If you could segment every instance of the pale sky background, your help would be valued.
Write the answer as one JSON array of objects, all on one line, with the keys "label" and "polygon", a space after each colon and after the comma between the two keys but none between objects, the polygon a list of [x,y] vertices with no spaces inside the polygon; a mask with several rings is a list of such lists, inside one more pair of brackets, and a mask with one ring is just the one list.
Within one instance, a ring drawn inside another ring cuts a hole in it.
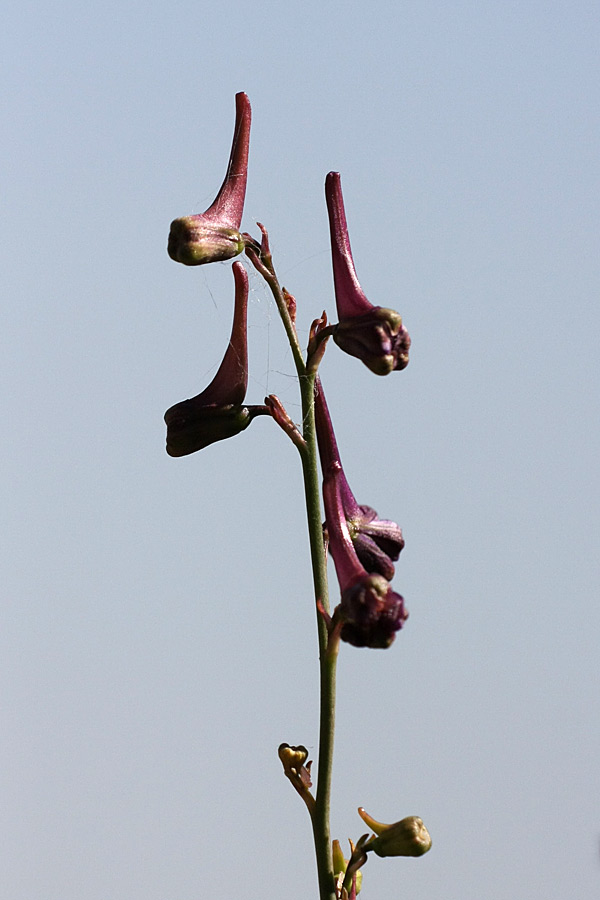
[{"label": "pale sky background", "polygon": [[[189,270],[166,257],[170,220],[208,207],[222,181],[231,142],[235,91],[247,91],[254,112],[245,227],[267,224],[280,277],[296,297],[302,332],[323,308],[335,316],[323,182],[329,169],[341,172],[357,273],[372,303],[398,308],[414,341],[408,370],[381,379],[331,345],[322,370],[348,478],[358,499],[401,524],[407,541],[393,586],[405,596],[411,619],[388,652],[342,648],[332,827],[342,842],[362,834],[358,805],[385,822],[420,814],[431,832],[434,848],[420,860],[368,858],[362,900],[596,900],[600,888],[599,517],[599,10],[596,2],[393,2],[120,3],[11,3],[3,15],[0,56],[3,74],[2,249],[2,560],[1,897],[7,900],[200,900],[316,898],[317,890],[308,816],[283,775],[276,750],[282,740],[317,749],[316,636],[298,454],[272,422],[262,418],[237,438],[178,461],[165,455],[164,410],[205,387],[225,351],[233,305],[231,263]],[[251,403],[274,390],[297,416],[297,389],[280,325],[266,287],[251,273]]]}]

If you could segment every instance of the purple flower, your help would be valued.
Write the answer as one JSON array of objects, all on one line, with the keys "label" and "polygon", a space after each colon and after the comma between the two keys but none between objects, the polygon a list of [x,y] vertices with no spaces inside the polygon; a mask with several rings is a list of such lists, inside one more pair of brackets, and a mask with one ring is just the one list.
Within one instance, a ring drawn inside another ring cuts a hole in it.
[{"label": "purple flower", "polygon": [[323,492],[328,538],[328,547],[334,562],[341,591],[341,601],[335,612],[342,621],[341,639],[357,647],[386,648],[393,642],[397,631],[401,629],[408,615],[405,609],[403,597],[393,591],[387,578],[378,572],[368,573],[358,555],[359,546],[352,540],[344,506],[345,487],[347,487],[339,459],[333,459],[324,471]]},{"label": "purple flower", "polygon": [[407,617],[402,596],[393,591],[387,579],[379,574],[368,574],[359,559],[349,532],[343,508],[339,482],[339,470],[333,467],[324,478],[323,491],[329,539],[329,549],[333,558],[341,591],[341,601],[336,611],[342,619],[341,639],[357,647],[386,648],[393,643],[397,631],[401,629]]},{"label": "purple flower", "polygon": [[247,336],[246,322],[247,318],[248,276],[242,264],[236,261],[233,265],[235,284],[235,303],[233,324],[230,340],[222,362],[213,380],[207,388],[197,396],[176,404],[167,410],[164,417],[167,425],[167,453],[173,457],[188,455],[217,441],[231,437],[245,429],[256,415],[268,414],[266,407],[247,407],[242,405],[246,394],[248,373]]},{"label": "purple flower", "polygon": [[339,173],[331,172],[326,176],[325,189],[330,228],[335,293],[339,322],[333,334],[333,339],[342,350],[364,362],[370,370],[379,375],[386,375],[395,370],[401,370],[408,365],[409,358],[410,338],[398,313],[390,309],[372,305],[364,294],[356,275],[349,239]]},{"label": "purple flower", "polygon": [[404,546],[404,541],[400,527],[393,521],[379,519],[375,510],[368,506],[358,504],[349,485],[343,470],[331,420],[320,380],[317,379],[315,393],[315,412],[317,433],[322,469],[325,476],[333,470],[337,480],[343,510],[349,534],[360,562],[369,574],[379,574],[389,581],[393,578],[395,570],[394,564]]},{"label": "purple flower", "polygon": [[379,575],[369,575],[365,574],[346,586],[343,591],[339,608],[344,621],[341,632],[341,639],[357,647],[367,647],[375,649],[386,649],[394,642],[397,631],[401,629],[408,615],[404,608],[404,601],[402,596],[394,592],[385,578]]},{"label": "purple flower", "polygon": [[230,259],[240,254],[244,248],[244,240],[239,230],[243,211],[246,187],[251,114],[250,102],[246,94],[241,92],[236,95],[236,119],[232,146],[226,176],[214,202],[203,214],[187,216],[174,220],[171,225],[168,243],[168,255],[176,261],[191,266]]}]

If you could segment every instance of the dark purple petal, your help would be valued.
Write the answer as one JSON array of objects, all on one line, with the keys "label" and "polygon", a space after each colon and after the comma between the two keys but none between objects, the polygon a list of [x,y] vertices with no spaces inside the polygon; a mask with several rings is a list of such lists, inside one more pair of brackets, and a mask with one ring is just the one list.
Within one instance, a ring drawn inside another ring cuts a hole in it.
[{"label": "dark purple petal", "polygon": [[349,530],[342,503],[339,476],[341,469],[333,464],[324,476],[323,483],[323,494],[327,529],[329,542],[328,547],[334,562],[339,583],[343,592],[345,586],[364,574],[364,568],[358,558]]},{"label": "dark purple petal", "polygon": [[325,191],[329,218],[335,293],[339,320],[362,315],[369,312],[372,306],[363,291],[357,278],[351,250],[341,187],[341,180],[339,172],[331,172],[326,176]]},{"label": "dark purple petal", "polygon": [[367,506],[359,506],[356,513],[348,521],[349,529],[358,557],[368,573],[379,573],[389,580],[393,578],[395,570],[393,563],[397,560],[404,546],[404,541],[401,529],[395,522],[379,519],[375,510]]},{"label": "dark purple petal", "polygon": [[251,122],[251,106],[246,93],[240,92],[236,96],[236,119],[231,151],[225,179],[212,205],[204,214],[207,219],[239,230],[241,223],[246,190],[250,132]]},{"label": "dark purple petal", "polygon": [[251,411],[247,407],[237,406],[199,406],[191,399],[174,405],[165,414],[165,421],[167,425],[167,442],[166,447],[168,455],[175,457],[188,455],[204,448],[213,443],[236,435],[247,428],[252,419]]},{"label": "dark purple petal", "polygon": [[344,621],[341,633],[341,639],[355,646],[386,649],[393,642],[397,631],[401,629],[408,616],[402,596],[394,592],[386,579],[380,575],[367,575],[366,573],[347,586],[343,592],[339,609]]},{"label": "dark purple petal", "polygon": [[353,538],[354,547],[357,555],[361,563],[367,572],[371,574],[377,573],[391,581],[395,573],[395,567],[388,554],[381,549],[372,537],[357,531]]},{"label": "dark purple petal", "polygon": [[247,320],[248,288],[248,275],[243,265],[237,262],[232,265],[235,287],[234,314],[231,335],[223,360],[212,382],[196,399],[204,404],[231,404],[240,405],[246,396],[248,377]]}]

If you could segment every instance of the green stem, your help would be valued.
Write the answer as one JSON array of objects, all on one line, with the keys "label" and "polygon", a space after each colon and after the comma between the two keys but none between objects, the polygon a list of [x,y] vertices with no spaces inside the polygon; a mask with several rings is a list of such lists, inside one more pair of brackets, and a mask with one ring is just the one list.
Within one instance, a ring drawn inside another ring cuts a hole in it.
[{"label": "green stem", "polygon": [[[320,674],[320,729],[316,799],[312,822],[319,884],[320,900],[335,900],[335,893],[330,826],[330,803],[335,721],[335,700],[337,645],[328,649],[328,634],[326,622],[317,607]],[[315,375],[300,377],[303,415],[303,433],[305,448],[302,457],[313,578],[316,604],[320,603],[325,612],[329,612],[326,557],[324,549],[314,409],[314,389]]]},{"label": "green stem", "polygon": [[305,374],[306,368],[301,348],[298,339],[294,323],[288,309],[283,290],[278,280],[273,267],[270,254],[264,260],[252,245],[246,245],[246,254],[254,266],[269,285],[277,306],[279,314],[282,320],[291,349],[296,369],[300,378]]},{"label": "green stem", "polygon": [[246,253],[255,267],[263,276],[271,289],[290,344],[299,379],[302,403],[304,445],[298,446],[302,462],[310,548],[318,628],[320,676],[320,728],[317,783],[314,809],[311,814],[318,876],[320,900],[336,900],[330,828],[330,804],[335,722],[335,694],[338,639],[329,643],[327,624],[318,606],[329,614],[327,564],[323,536],[319,473],[314,404],[314,391],[316,372],[307,372],[293,320],[272,264],[265,230],[261,227],[266,248],[261,254],[250,242],[246,248]]}]

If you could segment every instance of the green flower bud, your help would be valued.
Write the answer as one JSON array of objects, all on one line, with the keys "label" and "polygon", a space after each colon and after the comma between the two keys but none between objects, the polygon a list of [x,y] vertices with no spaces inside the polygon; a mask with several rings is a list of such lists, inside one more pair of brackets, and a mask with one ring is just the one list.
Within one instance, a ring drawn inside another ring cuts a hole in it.
[{"label": "green flower bud", "polygon": [[[332,845],[333,868],[337,886],[340,893],[344,880],[349,860],[344,858],[339,840],[333,840]],[[354,873],[356,876],[356,896],[360,892],[362,885],[362,872],[359,870]],[[353,847],[352,842],[350,842],[352,849]]]},{"label": "green flower bud", "polygon": [[376,833],[377,837],[373,838],[365,845],[365,849],[372,850],[380,857],[397,856],[405,856],[418,857],[430,850],[432,842],[429,833],[422,820],[415,816],[409,816],[395,823],[388,825],[376,821],[361,807],[358,811],[364,822]]},{"label": "green flower bud", "polygon": [[341,873],[345,873],[347,861],[344,857],[339,840],[335,839],[332,843],[332,852],[334,872],[336,877]]},{"label": "green flower bud", "polygon": [[168,244],[168,254],[172,259],[185,265],[192,266],[227,260],[239,255],[244,250],[244,240],[238,230],[215,222],[203,215],[191,215],[176,219],[171,223]]},{"label": "green flower bud", "polygon": [[298,774],[308,759],[308,751],[303,745],[295,746],[291,746],[286,743],[282,743],[278,749],[278,755],[286,772],[295,770]]},{"label": "green flower bud", "polygon": [[212,205],[202,214],[185,216],[174,220],[171,225],[168,243],[168,254],[172,259],[185,265],[192,266],[231,259],[243,252],[245,244],[240,231],[246,188],[251,115],[250,103],[246,94],[242,92],[236,94],[236,120],[230,157],[225,179]]},{"label": "green flower bud", "polygon": [[167,427],[167,452],[172,458],[188,455],[206,447],[215,442],[235,436],[248,427],[253,417],[253,408],[229,405],[220,406],[200,405],[193,398],[174,405],[164,414]]}]

